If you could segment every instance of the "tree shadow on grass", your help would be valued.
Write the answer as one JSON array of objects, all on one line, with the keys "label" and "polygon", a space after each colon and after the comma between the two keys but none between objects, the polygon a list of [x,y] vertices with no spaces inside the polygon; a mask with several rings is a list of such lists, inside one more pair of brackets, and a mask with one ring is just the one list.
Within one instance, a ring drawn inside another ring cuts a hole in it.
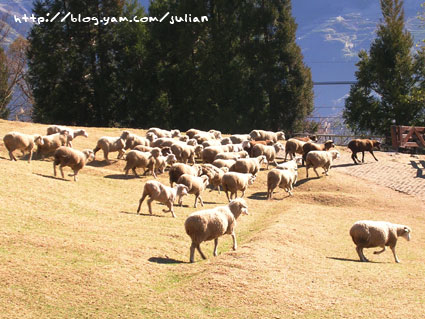
[{"label": "tree shadow on grass", "polygon": [[160,264],[176,264],[187,263],[183,261],[182,261],[167,257],[150,257],[148,260],[148,261]]}]

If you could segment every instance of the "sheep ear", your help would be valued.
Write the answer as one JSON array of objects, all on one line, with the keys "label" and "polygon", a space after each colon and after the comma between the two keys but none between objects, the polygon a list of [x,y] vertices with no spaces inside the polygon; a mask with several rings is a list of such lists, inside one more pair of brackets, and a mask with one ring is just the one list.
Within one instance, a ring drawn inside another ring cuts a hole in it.
[{"label": "sheep ear", "polygon": [[411,231],[406,227],[405,226],[404,230],[407,234],[408,233]]}]

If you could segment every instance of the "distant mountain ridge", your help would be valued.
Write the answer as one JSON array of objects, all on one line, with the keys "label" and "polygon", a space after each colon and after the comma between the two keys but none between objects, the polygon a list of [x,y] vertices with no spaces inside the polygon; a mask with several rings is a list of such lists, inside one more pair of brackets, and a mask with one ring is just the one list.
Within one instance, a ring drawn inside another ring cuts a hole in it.
[{"label": "distant mountain ridge", "polygon": [[10,31],[9,35],[7,39],[7,43],[10,43],[19,36],[26,37],[27,33],[31,29],[32,23],[19,23],[14,21],[14,14],[18,17],[25,15],[30,16],[32,12],[32,0],[0,0],[0,14],[7,15],[7,22],[10,27]]}]

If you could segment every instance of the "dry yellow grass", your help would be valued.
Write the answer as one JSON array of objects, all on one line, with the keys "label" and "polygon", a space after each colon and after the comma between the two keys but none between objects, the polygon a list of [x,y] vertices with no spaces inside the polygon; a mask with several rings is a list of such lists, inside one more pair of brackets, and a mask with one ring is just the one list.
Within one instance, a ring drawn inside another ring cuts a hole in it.
[{"label": "dry yellow grass", "polygon": [[[425,228],[424,203],[416,198],[331,170],[331,176],[304,181],[304,168],[300,172],[300,183],[291,199],[280,190],[271,202],[265,200],[266,171],[262,171],[254,184],[247,193],[250,215],[240,217],[237,229],[239,249],[231,252],[231,237],[225,236],[219,242],[219,257],[212,257],[212,243],[204,243],[203,248],[209,259],[202,262],[197,254],[195,264],[188,264],[190,241],[184,230],[183,221],[193,210],[193,195],[184,198],[184,207],[175,209],[177,218],[161,211],[165,206],[153,203],[154,216],[135,214],[144,182],[152,177],[123,178],[123,160],[106,165],[99,161],[82,169],[77,184],[67,175],[65,180],[53,178],[52,159],[10,162],[3,144],[0,140],[0,290],[1,318],[347,318],[389,318],[405,316],[423,319],[425,312],[425,298],[423,293],[425,249]],[[365,252],[373,262],[360,264],[348,231],[352,224],[359,219],[386,220],[409,225],[413,229],[411,242],[399,241],[397,251],[402,264],[395,264],[391,252],[372,256],[372,249]],[[103,128],[88,128],[89,139],[78,137],[73,144],[76,149],[93,148],[98,138],[103,135],[118,136],[121,129]],[[0,121],[0,137],[13,130],[27,133],[45,133],[46,125]],[[203,196],[207,208],[226,203],[225,195],[207,191]],[[158,179],[168,184],[166,173]],[[104,155],[99,152],[96,157],[102,161]],[[141,212],[148,213],[145,202]]]}]

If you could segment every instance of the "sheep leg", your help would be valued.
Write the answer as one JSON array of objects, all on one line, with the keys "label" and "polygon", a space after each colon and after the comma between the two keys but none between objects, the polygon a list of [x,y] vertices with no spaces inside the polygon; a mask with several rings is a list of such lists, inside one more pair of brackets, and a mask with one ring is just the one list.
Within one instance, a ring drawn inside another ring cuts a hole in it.
[{"label": "sheep leg", "polygon": [[318,178],[320,177],[320,176],[317,171],[317,170],[314,166],[313,168]]},{"label": "sheep leg", "polygon": [[54,175],[56,178],[57,173],[56,169],[56,165],[54,161],[53,163]]},{"label": "sheep leg", "polygon": [[375,156],[372,150],[370,151],[369,151],[375,160],[378,161],[378,160]]},{"label": "sheep leg", "polygon": [[194,256],[196,245],[196,244],[192,242],[191,246],[190,247],[190,262],[193,263],[194,261]]},{"label": "sheep leg", "polygon": [[136,171],[136,168],[134,167],[133,166],[132,170],[135,176],[138,177],[139,177],[139,176]]},{"label": "sheep leg", "polygon": [[362,151],[362,163],[364,163],[364,151]]},{"label": "sheep leg", "polygon": [[358,163],[357,161],[358,161],[356,153],[353,152],[351,157],[355,164],[359,164]]},{"label": "sheep leg", "polygon": [[77,179],[78,170],[74,170],[74,180],[76,183]]},{"label": "sheep leg", "polygon": [[396,246],[392,246],[390,247],[393,253],[395,260],[396,263],[400,263],[400,261],[397,256],[396,254],[395,247]]},{"label": "sheep leg", "polygon": [[384,247],[383,245],[382,250],[378,251],[375,251],[374,254],[379,254],[383,253],[386,249],[385,245]]},{"label": "sheep leg", "polygon": [[[242,193],[241,198],[243,198],[245,193],[245,190],[243,190]],[[236,197],[235,196],[235,198],[236,198]]]},{"label": "sheep leg", "polygon": [[308,178],[309,177],[308,172],[309,168],[306,164],[306,178]]},{"label": "sheep leg", "polygon": [[61,174],[63,180],[64,178],[63,166],[61,164],[59,167]]},{"label": "sheep leg", "polygon": [[10,160],[13,161],[11,160],[17,161],[17,160],[12,151],[9,151]]},{"label": "sheep leg", "polygon": [[150,197],[147,201],[148,206],[150,215],[152,215],[152,208],[151,204],[153,201],[152,197],[151,199]]},{"label": "sheep leg", "polygon": [[30,150],[29,154],[28,163],[30,163],[32,159],[33,154],[33,150]]},{"label": "sheep leg", "polygon": [[165,212],[169,212],[167,211],[171,212],[173,218],[176,218],[176,215],[174,214],[173,207],[173,203],[171,202],[172,203],[167,203],[168,211],[166,210],[162,210]]},{"label": "sheep leg", "polygon": [[228,192],[229,191],[225,190],[226,196],[229,202],[232,200],[229,198]]},{"label": "sheep leg", "polygon": [[206,259],[206,257],[201,250],[200,245],[201,244],[197,244],[196,247],[198,251],[203,259]]},{"label": "sheep leg", "polygon": [[237,248],[237,241],[236,236],[234,231],[232,231],[232,234],[231,234],[233,242],[233,250],[236,250]]},{"label": "sheep leg", "polygon": [[125,152],[122,148],[121,150],[118,151],[117,159],[121,159],[123,156]]},{"label": "sheep leg", "polygon": [[140,200],[139,201],[139,205],[137,211],[137,213],[139,213],[141,208],[141,206],[143,202],[147,195],[148,194],[143,193],[143,194]]},{"label": "sheep leg", "polygon": [[102,151],[104,152],[104,160],[109,163],[110,162],[108,158],[108,153],[110,153],[106,150]]},{"label": "sheep leg", "polygon": [[359,247],[356,247],[356,250],[360,258],[360,261],[363,262],[368,262],[369,260],[364,256],[363,252],[363,248]]},{"label": "sheep leg", "polygon": [[217,250],[218,242],[218,238],[215,238],[214,241],[214,250],[213,255],[216,256],[217,256]]}]

